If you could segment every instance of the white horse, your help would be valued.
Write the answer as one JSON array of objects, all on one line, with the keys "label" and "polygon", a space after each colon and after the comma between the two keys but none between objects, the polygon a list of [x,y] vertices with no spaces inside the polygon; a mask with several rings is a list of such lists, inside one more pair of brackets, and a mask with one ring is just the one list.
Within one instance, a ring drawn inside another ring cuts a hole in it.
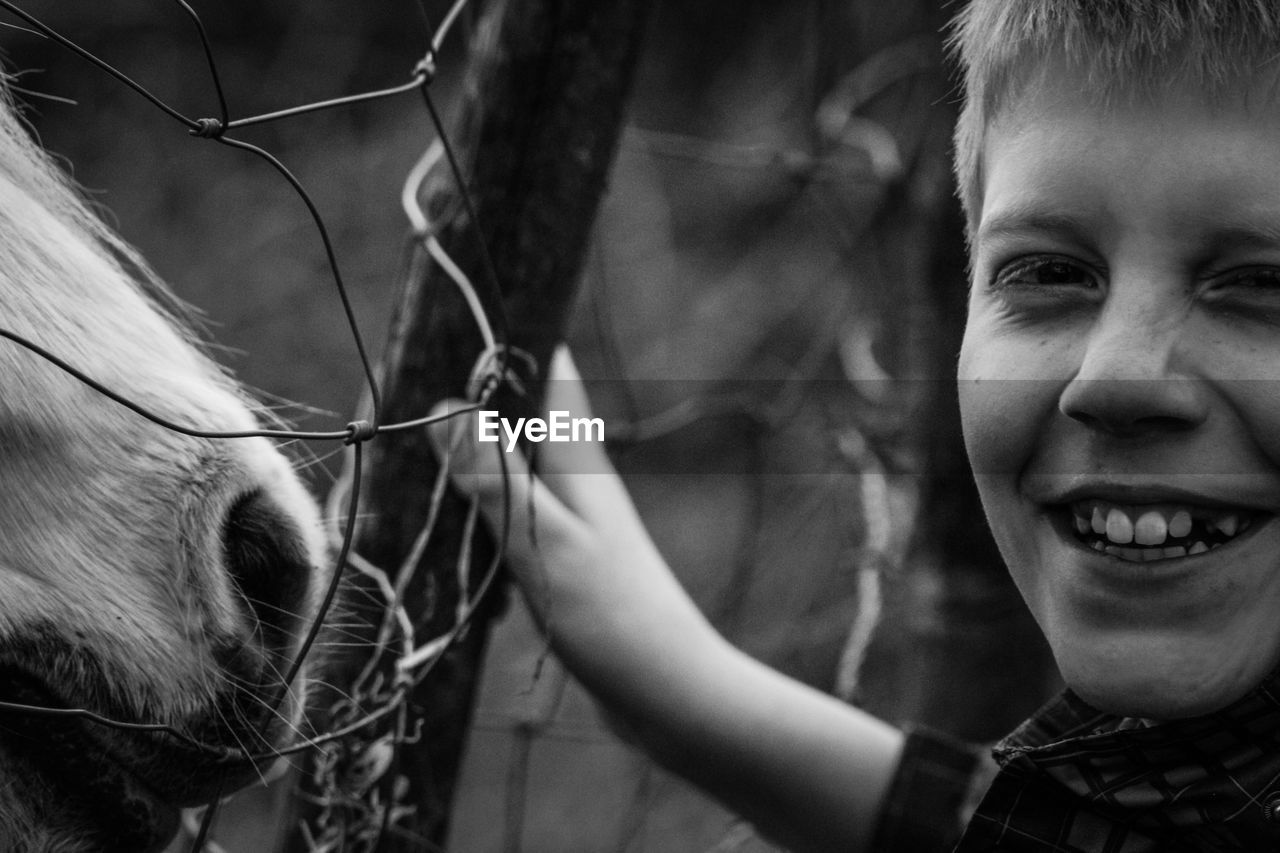
[{"label": "white horse", "polygon": [[[10,704],[85,709],[117,721],[167,725],[204,745],[263,756],[289,739],[300,712],[302,678],[286,689],[282,682],[327,583],[318,513],[287,461],[267,439],[198,439],[162,428],[102,395],[22,346],[0,338],[0,703],[0,772],[0,849],[31,851],[141,851],[160,848],[176,830],[178,808],[210,800],[258,778],[268,760],[226,759],[173,733],[125,730],[82,717],[58,717],[15,711]],[[128,248],[95,218],[25,132],[6,97],[0,105],[0,328],[25,337],[160,416],[201,430],[256,429],[252,402],[201,350],[176,318],[179,313]]]}]

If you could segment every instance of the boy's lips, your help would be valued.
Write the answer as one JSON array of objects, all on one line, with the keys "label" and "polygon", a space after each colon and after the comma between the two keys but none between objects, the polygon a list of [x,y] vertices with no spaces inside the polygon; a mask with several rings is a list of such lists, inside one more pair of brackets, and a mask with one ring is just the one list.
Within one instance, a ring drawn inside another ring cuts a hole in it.
[{"label": "boy's lips", "polygon": [[1280,511],[1280,482],[1271,478],[1227,476],[1190,475],[1186,478],[1194,487],[1164,482],[1151,482],[1129,477],[1108,477],[1104,478],[1041,476],[1032,475],[1024,478],[1021,489],[1026,497],[1040,505],[1063,505],[1090,500],[1110,501],[1119,504],[1148,504],[1179,503],[1211,509],[1250,511],[1275,513]]}]

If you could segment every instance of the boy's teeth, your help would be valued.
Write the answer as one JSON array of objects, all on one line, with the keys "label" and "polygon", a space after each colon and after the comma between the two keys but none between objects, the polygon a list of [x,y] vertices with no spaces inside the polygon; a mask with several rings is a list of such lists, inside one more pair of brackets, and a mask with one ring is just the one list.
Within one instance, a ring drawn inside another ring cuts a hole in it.
[{"label": "boy's teeth", "polygon": [[1144,513],[1139,517],[1133,527],[1133,538],[1137,544],[1150,546],[1162,544],[1166,540],[1168,526],[1163,516],[1157,511],[1152,510]]},{"label": "boy's teeth", "polygon": [[[1216,512],[1206,509],[1180,508],[1175,505],[1158,505],[1136,506],[1118,505],[1098,500],[1078,504],[1072,512],[1074,529],[1084,542],[1095,550],[1128,560],[1140,562],[1201,554],[1221,546],[1226,541],[1246,531],[1251,526],[1252,518],[1237,512]],[[1199,513],[1194,519],[1191,512]]]},{"label": "boy's teeth", "polygon": [[1133,541],[1134,535],[1134,526],[1128,515],[1124,511],[1117,508],[1112,508],[1106,517],[1105,534],[1110,541],[1118,545],[1127,545]]},{"label": "boy's teeth", "polygon": [[1114,545],[1106,545],[1103,550],[1108,554],[1132,562],[1146,562],[1165,559],[1164,549],[1158,548],[1145,548],[1125,547]]},{"label": "boy's teeth", "polygon": [[[1096,550],[1132,562],[1148,562],[1166,559],[1177,558],[1206,552],[1213,549],[1199,541],[1189,549],[1179,546],[1175,546],[1163,548],[1147,548],[1125,547],[1112,544],[1106,545],[1099,541],[1095,541],[1092,547]],[[1217,545],[1212,547],[1221,547]]]}]

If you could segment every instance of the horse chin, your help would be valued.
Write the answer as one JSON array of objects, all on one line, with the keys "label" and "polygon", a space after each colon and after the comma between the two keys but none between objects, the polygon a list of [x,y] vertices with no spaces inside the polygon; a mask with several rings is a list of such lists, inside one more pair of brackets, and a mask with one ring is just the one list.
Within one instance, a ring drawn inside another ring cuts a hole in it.
[{"label": "horse chin", "polygon": [[[216,747],[235,735],[226,731],[208,747],[189,743],[170,734],[123,729],[84,718],[9,710],[0,713],[0,788],[9,774],[18,789],[57,807],[37,806],[40,811],[54,813],[30,820],[35,825],[48,824],[73,833],[91,850],[109,852],[162,851],[178,830],[181,808],[209,803],[260,778],[264,770],[232,745]],[[58,694],[25,668],[0,667],[0,701],[44,708],[84,707]],[[96,707],[96,712],[109,719],[130,719],[120,707]],[[183,725],[198,739],[214,725]],[[219,707],[208,712],[211,719],[226,711]],[[0,822],[0,844],[4,843],[4,826]],[[24,784],[23,780],[37,780],[38,785]]]},{"label": "horse chin", "polygon": [[[62,834],[73,835],[92,849],[158,851],[176,832],[180,808],[166,800],[101,742],[81,719],[12,711],[4,714],[0,754],[7,758],[5,774],[29,781],[23,787],[26,800],[45,802],[14,806],[28,811],[26,833],[56,824]],[[45,708],[68,707],[36,679],[20,671],[9,670],[0,675],[0,697],[6,701]]]}]

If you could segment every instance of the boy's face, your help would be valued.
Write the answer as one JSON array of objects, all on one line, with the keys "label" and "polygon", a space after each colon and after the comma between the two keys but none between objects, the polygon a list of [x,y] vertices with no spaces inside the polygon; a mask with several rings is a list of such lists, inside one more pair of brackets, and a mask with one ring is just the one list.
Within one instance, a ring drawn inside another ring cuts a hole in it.
[{"label": "boy's face", "polygon": [[1095,105],[1083,75],[1065,69],[1003,109],[989,129],[984,155],[984,193],[974,241],[974,283],[959,370],[961,405],[967,445],[988,516],[1016,582],[1049,640],[1067,683],[1092,704],[1117,713],[1158,718],[1184,717],[1223,707],[1260,682],[1280,659],[1280,386],[1280,201],[1280,114],[1265,88],[1210,106],[1199,91],[1181,91],[1110,108]]}]

